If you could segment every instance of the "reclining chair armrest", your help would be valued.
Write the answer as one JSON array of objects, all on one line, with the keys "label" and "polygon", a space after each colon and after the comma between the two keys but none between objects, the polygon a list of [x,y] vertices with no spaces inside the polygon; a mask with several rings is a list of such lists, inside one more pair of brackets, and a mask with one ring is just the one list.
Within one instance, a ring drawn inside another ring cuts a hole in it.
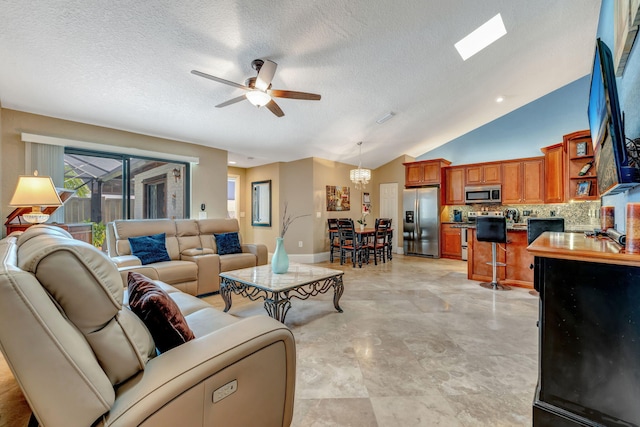
[{"label": "reclining chair armrest", "polygon": [[[213,391],[235,379],[237,380],[237,393],[255,394],[257,398],[276,393],[277,398],[278,384],[264,383],[264,374],[276,365],[268,359],[257,363],[242,364],[248,359],[258,357],[273,358],[284,354],[285,374],[281,408],[270,408],[282,415],[282,426],[289,426],[293,413],[296,365],[295,341],[292,333],[284,324],[263,315],[248,318],[183,344],[152,359],[141,373],[130,379],[116,390],[116,400],[112,408],[99,425],[107,425],[111,427],[138,425],[145,421],[145,426],[153,426],[158,421],[163,425],[171,425],[172,421],[187,421],[188,416],[201,420],[227,413],[243,412],[243,417],[220,418],[220,423],[228,426],[245,425],[260,425],[264,422],[265,410],[246,411],[246,394],[212,403]],[[255,418],[247,424],[247,416]],[[217,405],[214,412],[211,405]],[[185,409],[195,413],[188,414]],[[271,352],[276,344],[275,353]]]},{"label": "reclining chair armrest", "polygon": [[202,255],[190,256],[181,255],[180,260],[195,262],[198,270],[198,287],[196,295],[204,295],[219,291],[220,258],[218,254],[206,254]]},{"label": "reclining chair armrest", "polygon": [[141,266],[142,264],[141,260],[137,257],[133,255],[123,255],[121,256],[111,257],[111,259],[116,265],[119,268],[135,266]]},{"label": "reclining chair armrest", "polygon": [[243,252],[247,252],[251,253],[255,255],[257,259],[257,265],[263,265],[267,264],[268,260],[268,250],[265,244],[241,244]]},{"label": "reclining chair armrest", "polygon": [[128,288],[128,274],[131,270],[131,272],[136,272],[142,274],[150,279],[155,280],[159,280],[157,272],[153,267],[140,265],[135,266],[131,266],[123,267],[118,269],[120,273],[123,283],[124,288]]}]

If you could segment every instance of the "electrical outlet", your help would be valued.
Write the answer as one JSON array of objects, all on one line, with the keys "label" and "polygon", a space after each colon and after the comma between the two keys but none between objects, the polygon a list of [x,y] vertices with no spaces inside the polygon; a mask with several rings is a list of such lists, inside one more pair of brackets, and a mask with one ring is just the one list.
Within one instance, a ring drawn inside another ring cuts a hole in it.
[{"label": "electrical outlet", "polygon": [[303,247],[303,241],[299,241],[298,243],[298,247],[301,248]]}]

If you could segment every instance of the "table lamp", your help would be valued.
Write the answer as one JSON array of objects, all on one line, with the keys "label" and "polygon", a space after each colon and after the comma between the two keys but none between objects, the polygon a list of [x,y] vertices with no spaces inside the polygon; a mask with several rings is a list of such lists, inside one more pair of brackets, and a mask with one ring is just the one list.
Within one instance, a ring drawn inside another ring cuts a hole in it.
[{"label": "table lamp", "polygon": [[62,202],[54,186],[52,179],[47,176],[38,176],[37,169],[32,176],[20,176],[13,196],[9,204],[12,207],[32,207],[31,213],[23,214],[24,220],[32,224],[37,224],[46,222],[50,215],[41,211],[41,206],[52,207],[62,206]]}]

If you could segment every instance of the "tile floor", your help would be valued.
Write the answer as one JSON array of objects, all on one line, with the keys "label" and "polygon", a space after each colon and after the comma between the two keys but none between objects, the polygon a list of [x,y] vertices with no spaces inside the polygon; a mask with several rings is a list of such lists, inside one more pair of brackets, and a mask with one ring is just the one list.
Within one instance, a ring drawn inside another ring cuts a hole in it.
[{"label": "tile floor", "polygon": [[[466,263],[453,260],[396,256],[390,263],[353,269],[350,265],[340,266],[338,262],[318,264],[344,271],[345,291],[340,303],[345,313],[337,313],[333,307],[331,293],[302,301],[294,299],[285,323],[292,329],[297,343],[297,379],[293,427],[330,426],[404,426],[530,426],[533,396],[537,378],[537,329],[538,299],[523,289],[499,292],[481,288],[477,282],[466,280]],[[240,317],[265,313],[261,302],[251,302],[235,295],[230,313]],[[224,308],[221,298],[216,295],[205,299],[217,307]]]}]

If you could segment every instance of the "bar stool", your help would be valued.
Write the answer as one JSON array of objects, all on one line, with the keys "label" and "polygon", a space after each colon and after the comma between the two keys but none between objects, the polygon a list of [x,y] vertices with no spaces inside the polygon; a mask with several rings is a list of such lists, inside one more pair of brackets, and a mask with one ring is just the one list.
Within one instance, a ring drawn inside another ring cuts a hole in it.
[{"label": "bar stool", "polygon": [[497,243],[507,243],[506,217],[478,217],[476,221],[476,239],[480,242],[492,242],[492,261],[486,264],[492,265],[492,281],[489,283],[480,283],[480,286],[496,290],[511,290],[509,286],[499,284],[497,280],[497,266],[506,266],[506,264],[497,262]]},{"label": "bar stool", "polygon": [[[564,222],[564,218],[527,218],[527,239],[529,245],[544,232],[547,231],[564,232],[565,228]],[[539,292],[532,290],[528,293],[534,296],[539,296]],[[533,264],[529,267],[533,270]]]}]

